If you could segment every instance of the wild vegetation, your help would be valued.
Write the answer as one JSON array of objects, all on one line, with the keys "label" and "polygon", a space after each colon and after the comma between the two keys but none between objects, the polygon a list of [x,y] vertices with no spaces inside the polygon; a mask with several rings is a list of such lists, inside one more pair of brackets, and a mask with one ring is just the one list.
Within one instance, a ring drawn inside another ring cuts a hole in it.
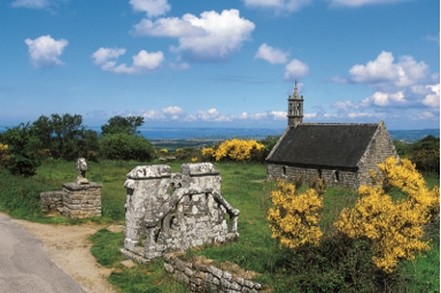
[{"label": "wild vegetation", "polygon": [[[211,258],[218,262],[233,262],[244,268],[259,273],[257,280],[275,292],[439,292],[439,213],[433,200],[426,200],[429,194],[440,195],[431,188],[439,186],[439,176],[435,173],[424,173],[424,178],[416,174],[414,169],[394,171],[390,164],[385,164],[382,170],[390,173],[387,181],[381,181],[381,187],[373,186],[358,193],[352,190],[339,187],[321,189],[311,197],[316,199],[309,206],[313,207],[311,214],[307,208],[296,209],[285,201],[300,201],[299,206],[307,200],[300,200],[298,195],[310,192],[307,186],[277,185],[273,182],[266,181],[266,172],[261,156],[250,156],[243,162],[226,157],[219,161],[213,160],[223,179],[222,194],[234,207],[242,210],[239,222],[240,240],[226,245],[196,249],[186,252],[189,258],[197,254]],[[133,160],[124,160],[125,155],[116,160],[107,160],[99,146],[105,137],[126,135],[137,137],[136,120],[128,127],[122,127],[115,131],[107,129],[115,122],[108,121],[105,132],[97,136],[98,145],[95,161],[89,161],[88,179],[103,184],[102,209],[103,217],[86,220],[70,220],[61,216],[47,217],[41,213],[39,202],[39,192],[59,189],[62,183],[72,181],[76,177],[75,163],[59,154],[71,154],[68,147],[63,152],[61,146],[70,146],[69,140],[60,140],[54,131],[48,132],[45,156],[42,155],[41,143],[36,138],[33,124],[21,125],[0,135],[0,210],[17,217],[41,222],[58,223],[74,223],[92,221],[123,224],[125,193],[123,185],[126,173],[141,162]],[[123,233],[113,233],[103,229],[91,238],[94,244],[92,252],[102,265],[113,268],[113,273],[108,280],[124,292],[186,292],[185,288],[172,280],[162,269],[161,260],[129,269],[121,267],[122,256],[118,253],[123,241]],[[188,162],[193,158],[204,159],[199,148],[156,150],[151,148],[147,159],[154,163],[157,157],[175,157],[170,163],[177,172],[181,163]],[[393,249],[393,254],[400,256],[393,266],[378,267],[373,260],[383,257],[382,247],[393,247],[389,243],[396,243],[400,248],[403,240],[411,246],[410,252],[414,259],[407,259],[399,249]],[[393,228],[395,224],[406,231],[411,231],[412,242],[403,239],[407,232],[395,235],[389,240],[372,237],[368,234],[356,235],[350,232],[356,225],[366,225],[357,230],[381,234],[374,229]],[[376,204],[379,197],[386,198],[384,223],[374,223],[370,217],[360,212],[370,208],[383,208]],[[435,143],[419,142],[414,145],[397,146],[402,156],[410,158],[420,143],[433,151]],[[32,176],[16,176],[24,172],[14,172],[11,161],[13,156],[16,168],[34,168]],[[258,142],[265,146],[263,152],[269,151],[276,139],[270,139],[265,142]],[[36,158],[40,165],[20,164],[20,154],[24,161]],[[418,240],[425,248],[415,250],[414,240]],[[293,227],[304,230],[304,234],[295,233]],[[407,213],[404,223],[399,215]],[[47,120],[41,117],[41,121],[52,121],[52,117]],[[420,213],[409,212],[416,208]]]}]

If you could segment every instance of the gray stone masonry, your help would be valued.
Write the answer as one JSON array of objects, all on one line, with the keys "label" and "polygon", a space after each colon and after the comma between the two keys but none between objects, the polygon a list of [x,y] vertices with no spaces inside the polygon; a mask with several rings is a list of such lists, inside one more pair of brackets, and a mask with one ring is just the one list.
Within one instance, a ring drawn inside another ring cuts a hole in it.
[{"label": "gray stone masonry", "polygon": [[97,216],[101,216],[101,191],[102,185],[92,182],[85,184],[78,184],[74,182],[72,183],[67,183],[63,184],[63,190],[40,193],[40,198],[41,208],[44,213],[51,213],[58,212],[64,216],[77,219]]},{"label": "gray stone masonry", "polygon": [[61,214],[63,207],[63,199],[64,191],[60,190],[59,191],[55,191],[45,192],[40,193],[40,197],[41,209],[43,213],[49,213],[60,212]]},{"label": "gray stone masonry", "polygon": [[59,212],[64,216],[76,219],[93,217],[96,216],[101,216],[101,191],[102,185],[90,181],[85,178],[87,167],[87,161],[83,158],[79,158],[77,161],[77,166],[78,176],[75,182],[63,184],[63,190],[40,193],[40,198],[41,208],[44,213]]},{"label": "gray stone masonry", "polygon": [[221,184],[221,178],[218,172],[211,163],[200,163],[196,164],[182,164],[180,173],[171,173],[171,168],[167,165],[138,166],[128,173],[124,185],[127,191],[125,209],[125,236],[123,253],[128,256],[138,261],[147,261],[161,256],[168,252],[185,250],[192,247],[215,243],[221,243],[235,239],[239,236],[237,229],[239,210],[233,208],[220,194]]},{"label": "gray stone masonry", "polygon": [[63,200],[63,206],[62,215],[72,218],[87,218],[96,216],[101,217],[101,191],[102,185],[93,182],[89,182],[91,183],[85,184],[69,183],[63,184],[63,189],[64,193]]},{"label": "gray stone masonry", "polygon": [[200,258],[195,261],[189,262],[183,261],[180,254],[168,254],[164,256],[164,268],[168,273],[172,274],[173,278],[187,286],[191,292],[217,292],[222,293],[261,292],[263,289],[261,285],[249,279],[248,276],[251,272],[232,272],[228,270],[218,268],[212,264],[212,261]]}]

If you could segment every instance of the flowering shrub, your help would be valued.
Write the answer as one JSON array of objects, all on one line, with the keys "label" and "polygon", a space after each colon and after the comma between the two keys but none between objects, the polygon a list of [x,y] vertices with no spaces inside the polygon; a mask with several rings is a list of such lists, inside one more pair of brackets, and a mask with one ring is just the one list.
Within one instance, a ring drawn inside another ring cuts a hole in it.
[{"label": "flowering shrub", "polygon": [[306,244],[318,245],[323,233],[318,226],[319,220],[319,213],[323,205],[323,201],[314,189],[309,189],[305,192],[300,194],[296,194],[296,188],[293,184],[283,181],[278,181],[276,190],[272,191],[271,195],[273,206],[268,212],[268,216],[273,238],[279,238],[281,245],[289,248],[294,249]]},{"label": "flowering shrub", "polygon": [[228,159],[236,161],[242,161],[249,160],[257,156],[262,153],[264,149],[264,145],[259,143],[255,140],[251,140],[231,139],[232,140],[227,140],[220,144],[216,149],[212,148],[203,148],[201,153],[203,157],[211,157],[218,161],[225,159]]},{"label": "flowering shrub", "polygon": [[3,165],[5,165],[9,158],[9,148],[7,144],[4,144],[0,143],[0,166]]},{"label": "flowering shrub", "polygon": [[169,152],[167,148],[162,148],[160,149],[159,150],[159,154],[163,156],[168,155]]},{"label": "flowering shrub", "polygon": [[[365,237],[371,240],[375,254],[372,259],[373,263],[380,269],[388,273],[392,272],[400,259],[414,259],[416,253],[429,249],[428,243],[423,241],[424,227],[430,220],[433,214],[439,212],[439,188],[428,189],[422,176],[417,171],[414,164],[406,159],[399,161],[392,156],[378,166],[381,173],[374,175],[375,185],[364,185],[359,188],[360,198],[352,209],[343,209],[339,219],[334,224],[338,230],[352,238],[361,238]],[[395,200],[386,192],[391,188],[396,188],[406,195],[406,199]]]},{"label": "flowering shrub", "polygon": [[204,147],[203,149],[202,147],[201,153],[202,157],[208,159],[213,158],[215,153],[215,149],[212,147]]}]

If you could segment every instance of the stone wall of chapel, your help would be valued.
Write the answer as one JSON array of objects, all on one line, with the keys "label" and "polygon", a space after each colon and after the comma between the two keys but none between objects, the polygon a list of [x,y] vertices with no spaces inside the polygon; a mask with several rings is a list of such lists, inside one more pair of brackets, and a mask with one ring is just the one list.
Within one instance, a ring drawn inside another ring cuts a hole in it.
[{"label": "stone wall of chapel", "polygon": [[365,153],[361,159],[358,165],[360,170],[358,178],[358,185],[373,183],[370,177],[370,170],[378,170],[378,163],[382,162],[387,158],[391,156],[397,157],[398,155],[392,140],[383,123],[380,123],[379,127],[368,147]]},{"label": "stone wall of chapel", "polygon": [[358,173],[354,171],[339,170],[333,169],[326,169],[304,168],[297,167],[279,164],[267,164],[268,179],[284,179],[292,181],[300,180],[308,183],[312,182],[318,178],[323,178],[327,186],[344,186],[348,187],[353,188],[357,187],[357,181]]}]

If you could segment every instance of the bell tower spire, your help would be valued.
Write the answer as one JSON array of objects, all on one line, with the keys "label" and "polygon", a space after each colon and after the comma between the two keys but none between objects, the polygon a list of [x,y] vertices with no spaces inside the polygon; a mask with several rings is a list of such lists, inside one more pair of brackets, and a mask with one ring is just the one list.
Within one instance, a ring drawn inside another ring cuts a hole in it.
[{"label": "bell tower spire", "polygon": [[298,91],[298,87],[297,80],[295,80],[295,83],[293,95],[288,97],[288,125],[289,127],[293,127],[297,125],[298,124],[303,122],[303,103],[304,101],[303,96],[300,96]]}]

